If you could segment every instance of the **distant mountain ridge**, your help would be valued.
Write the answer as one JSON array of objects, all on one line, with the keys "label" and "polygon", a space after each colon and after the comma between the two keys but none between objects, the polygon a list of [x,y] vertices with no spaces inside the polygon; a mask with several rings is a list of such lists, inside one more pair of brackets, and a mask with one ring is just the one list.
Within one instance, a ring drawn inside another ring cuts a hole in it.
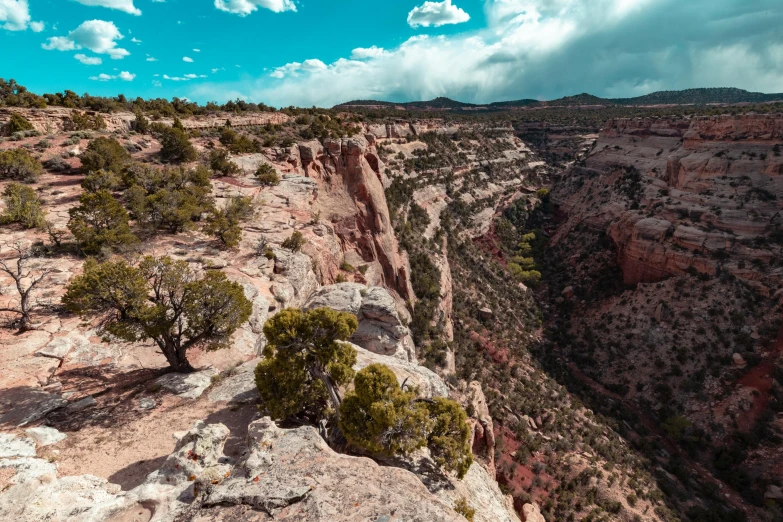
[{"label": "distant mountain ridge", "polygon": [[500,110],[523,107],[558,107],[581,106],[634,106],[657,105],[695,105],[718,104],[759,103],[783,101],[783,93],[769,94],[748,91],[736,88],[696,88],[676,91],[659,91],[641,96],[629,98],[602,98],[586,93],[561,98],[549,101],[541,101],[533,99],[524,99],[483,104],[474,104],[461,102],[444,97],[439,97],[429,101],[403,102],[399,103],[371,100],[355,100],[335,106],[336,109],[359,108],[398,108],[406,110]]}]

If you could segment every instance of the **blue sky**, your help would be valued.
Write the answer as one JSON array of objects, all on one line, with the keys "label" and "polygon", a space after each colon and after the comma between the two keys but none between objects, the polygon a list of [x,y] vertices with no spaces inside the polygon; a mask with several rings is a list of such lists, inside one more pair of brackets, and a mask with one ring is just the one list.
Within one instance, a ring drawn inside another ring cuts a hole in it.
[{"label": "blue sky", "polygon": [[783,0],[342,0],[338,2],[319,0],[0,0],[0,77],[13,78],[37,93],[71,90],[81,93],[151,97],[184,97],[202,102],[241,98],[276,105],[328,106],[352,99],[371,98],[397,101],[447,96],[465,101],[480,102],[525,98],[547,99],[586,91],[600,96],[631,96],[658,90],[694,87],[733,86],[764,92],[783,92]]}]

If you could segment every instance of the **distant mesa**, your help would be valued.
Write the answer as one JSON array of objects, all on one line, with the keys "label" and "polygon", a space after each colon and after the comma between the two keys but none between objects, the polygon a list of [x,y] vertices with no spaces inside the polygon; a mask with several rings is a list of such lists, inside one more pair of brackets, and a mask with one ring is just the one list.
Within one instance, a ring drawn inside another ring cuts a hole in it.
[{"label": "distant mesa", "polygon": [[758,93],[735,88],[697,88],[677,91],[660,91],[641,96],[629,98],[602,98],[586,93],[570,96],[548,101],[541,101],[533,99],[525,99],[497,102],[482,105],[461,102],[444,97],[439,97],[429,101],[399,102],[401,103],[373,100],[354,100],[335,106],[334,109],[394,109],[408,111],[494,111],[527,108],[603,106],[631,106],[731,104],[783,102],[783,93],[773,94]]}]

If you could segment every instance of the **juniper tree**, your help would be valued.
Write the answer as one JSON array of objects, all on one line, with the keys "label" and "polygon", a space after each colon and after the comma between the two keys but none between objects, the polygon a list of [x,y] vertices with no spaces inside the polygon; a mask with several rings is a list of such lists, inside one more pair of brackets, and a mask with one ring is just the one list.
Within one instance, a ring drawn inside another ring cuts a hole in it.
[{"label": "juniper tree", "polygon": [[464,409],[457,402],[444,398],[420,399],[416,388],[408,389],[401,388],[394,373],[385,365],[373,364],[358,372],[354,381],[354,391],[347,395],[340,408],[340,429],[350,443],[373,453],[387,456],[408,455],[418,449],[426,446],[438,466],[447,471],[454,471],[461,479],[471,466],[473,460],[470,444],[470,429]]},{"label": "juniper tree", "polygon": [[33,189],[15,182],[10,182],[3,191],[2,198],[6,207],[5,211],[0,215],[0,224],[15,223],[19,223],[25,228],[43,228],[45,224],[45,217],[40,200]]},{"label": "juniper tree", "polygon": [[115,139],[106,137],[98,137],[90,142],[84,152],[80,157],[83,172],[88,173],[103,170],[118,173],[131,162],[131,157],[127,150]]},{"label": "juniper tree", "polygon": [[101,253],[102,249],[107,248],[114,249],[135,243],[139,240],[132,232],[128,224],[128,214],[116,199],[107,190],[100,190],[94,193],[86,192],[81,195],[79,200],[80,205],[69,210],[70,219],[67,226],[76,239],[81,249],[85,254],[94,255]]},{"label": "juniper tree", "polygon": [[264,333],[268,342],[263,351],[264,359],[256,368],[256,384],[265,406],[276,420],[297,416],[305,416],[315,421],[339,414],[339,408],[342,401],[339,388],[353,380],[357,351],[345,341],[358,329],[358,320],[354,315],[325,308],[312,310],[286,309],[269,319],[264,327]]},{"label": "juniper tree", "polygon": [[227,347],[230,336],[251,316],[252,304],[245,296],[241,284],[229,281],[223,272],[209,271],[201,277],[183,261],[175,261],[168,257],[158,258],[147,256],[136,266],[122,260],[113,260],[99,263],[89,258],[85,264],[84,272],[70,283],[62,300],[67,310],[85,317],[98,318],[104,339],[134,342],[150,339],[156,343],[174,371],[185,373],[194,371],[187,357],[188,350],[197,347],[213,350]]},{"label": "juniper tree", "polygon": [[30,248],[25,246],[20,242],[16,242],[9,245],[12,251],[10,258],[4,257],[0,258],[0,271],[11,277],[14,282],[14,286],[18,296],[16,305],[11,301],[0,305],[0,312],[12,313],[18,317],[11,323],[21,331],[30,329],[32,311],[40,304],[34,297],[34,292],[37,286],[45,280],[53,270],[36,261],[34,251]]}]

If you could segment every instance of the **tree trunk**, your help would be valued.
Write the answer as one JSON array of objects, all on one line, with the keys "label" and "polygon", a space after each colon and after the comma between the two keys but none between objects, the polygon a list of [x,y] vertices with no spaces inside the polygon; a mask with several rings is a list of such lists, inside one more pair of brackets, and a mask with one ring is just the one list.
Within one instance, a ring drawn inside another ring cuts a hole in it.
[{"label": "tree trunk", "polygon": [[[333,447],[344,442],[344,438],[339,428],[339,423],[340,415],[339,408],[342,402],[336,385],[330,376],[321,367],[315,367],[310,370],[313,377],[320,380],[324,385],[326,389],[334,410],[334,421],[330,430],[328,430],[328,436],[324,437],[328,444]],[[322,436],[326,430],[325,426],[321,427]]]},{"label": "tree trunk", "polygon": [[172,370],[177,373],[194,373],[196,370],[188,361],[184,350],[179,350],[173,341],[166,339],[158,343]]}]

